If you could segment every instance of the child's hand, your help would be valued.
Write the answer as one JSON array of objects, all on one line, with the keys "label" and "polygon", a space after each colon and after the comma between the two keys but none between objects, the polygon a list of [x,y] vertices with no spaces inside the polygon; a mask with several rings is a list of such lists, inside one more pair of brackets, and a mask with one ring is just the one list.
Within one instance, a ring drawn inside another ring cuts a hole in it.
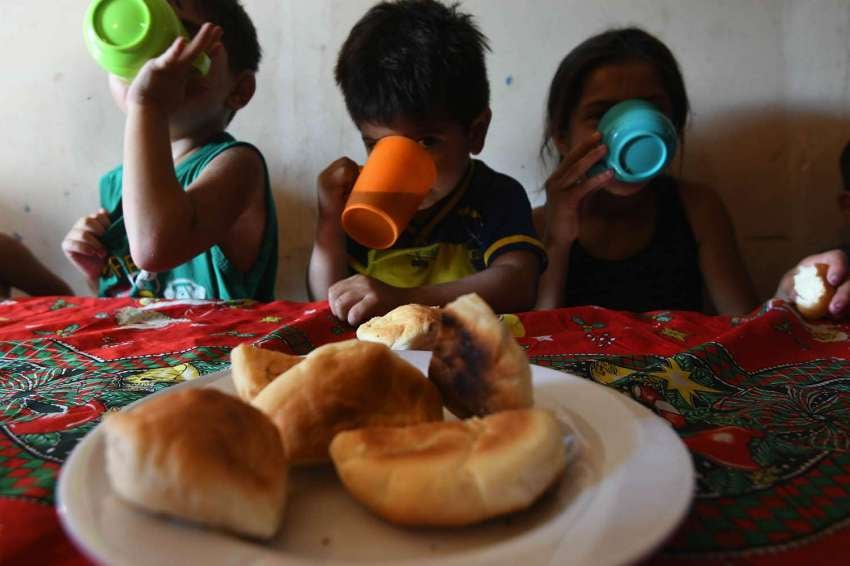
[{"label": "child's hand", "polygon": [[547,193],[545,238],[547,242],[562,245],[569,245],[578,238],[581,203],[585,197],[613,179],[613,172],[609,170],[589,178],[585,176],[588,170],[606,155],[607,149],[601,142],[601,135],[597,131],[592,136],[569,151],[564,155],[559,165],[545,183],[545,188]]},{"label": "child's hand", "polygon": [[154,107],[166,113],[171,113],[181,105],[186,97],[187,84],[195,71],[192,64],[198,56],[205,52],[211,53],[220,46],[219,40],[222,34],[222,28],[206,22],[190,41],[182,37],[177,38],[167,50],[160,56],[147,62],[141,69],[131,84],[127,94],[128,103],[141,106]]},{"label": "child's hand", "polygon": [[69,261],[91,281],[98,279],[107,257],[107,251],[99,238],[103,235],[110,225],[110,221],[107,213],[103,208],[96,212],[81,218],[75,223],[62,242],[62,249]]},{"label": "child's hand", "polygon": [[408,290],[391,286],[369,277],[358,274],[339,281],[330,287],[328,294],[329,305],[333,314],[350,325],[355,326],[373,316],[380,316],[398,306],[411,302]]},{"label": "child's hand", "polygon": [[359,166],[353,161],[346,157],[342,157],[329,165],[319,176],[317,181],[318,193],[319,223],[327,222],[338,223],[348,197],[359,174]]},{"label": "child's hand", "polygon": [[846,253],[840,250],[836,249],[810,256],[803,259],[792,269],[787,272],[781,280],[776,292],[776,296],[787,301],[793,301],[795,297],[794,283],[793,279],[798,267],[812,265],[818,263],[828,264],[827,279],[830,285],[836,287],[836,291],[829,305],[829,313],[835,318],[846,318],[850,313],[850,264]]}]

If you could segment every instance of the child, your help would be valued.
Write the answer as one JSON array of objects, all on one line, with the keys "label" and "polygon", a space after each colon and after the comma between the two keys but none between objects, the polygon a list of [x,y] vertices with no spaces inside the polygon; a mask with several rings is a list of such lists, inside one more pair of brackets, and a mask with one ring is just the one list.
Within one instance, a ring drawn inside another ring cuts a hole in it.
[{"label": "child", "polygon": [[[824,263],[828,265],[827,280],[838,289],[829,304],[829,314],[835,318],[846,318],[850,312],[850,262],[848,258],[850,254],[850,245],[845,244],[838,248],[822,253],[809,256],[800,261],[798,266]],[[837,199],[838,206],[844,220],[844,228],[850,227],[850,143],[847,143],[842,151],[839,162],[843,185]],[[797,270],[796,266],[787,272],[780,281],[775,296],[788,300],[793,299],[794,295],[793,277]]]},{"label": "child", "polygon": [[31,296],[72,295],[71,291],[67,284],[39,261],[30,251],[27,247],[13,237],[0,233],[0,298],[7,298],[11,288],[18,289]]},{"label": "child", "polygon": [[[265,162],[257,148],[235,140],[224,130],[237,111],[248,103],[255,92],[255,75],[261,55],[255,29],[238,0],[181,2],[173,0],[172,5],[193,39],[179,39],[161,56],[147,63],[130,85],[110,75],[110,86],[115,101],[127,115],[124,140],[124,164],[102,177],[100,187],[102,209],[78,220],[63,242],[64,253],[102,297],[120,295],[204,299],[252,298],[270,301],[273,297],[277,260],[277,234],[275,210]],[[212,61],[208,74],[202,77],[192,68],[192,61],[205,51]]]},{"label": "child", "polygon": [[547,204],[535,212],[535,220],[544,236],[550,266],[541,279],[537,308],[592,304],[621,310],[646,311],[662,309],[705,310],[704,294],[720,314],[745,313],[758,304],[755,292],[739,253],[730,217],[719,198],[711,189],[663,175],[643,184],[626,184],[615,180],[610,170],[588,177],[588,170],[607,154],[596,127],[604,112],[619,101],[642,98],[654,104],[671,119],[681,138],[689,110],[688,98],[678,64],[669,49],[655,37],[637,28],[611,30],[584,41],[563,59],[552,82],[548,99],[543,152],[553,146],[561,161],[546,183]]},{"label": "child", "polygon": [[309,291],[314,298],[328,298],[333,314],[354,326],[368,317],[382,314],[406,302],[440,306],[467,292],[477,292],[498,312],[525,311],[534,305],[537,282],[546,257],[533,229],[527,196],[518,182],[469,157],[482,151],[491,116],[485,60],[487,41],[470,16],[433,0],[401,0],[376,4],[353,27],[339,54],[335,75],[350,114],[368,151],[383,137],[396,134],[412,138],[428,149],[437,164],[438,179],[411,223],[393,247],[387,250],[366,249],[344,235],[339,218],[359,170],[356,162],[344,157],[332,163],[318,178],[318,226],[308,274]]}]

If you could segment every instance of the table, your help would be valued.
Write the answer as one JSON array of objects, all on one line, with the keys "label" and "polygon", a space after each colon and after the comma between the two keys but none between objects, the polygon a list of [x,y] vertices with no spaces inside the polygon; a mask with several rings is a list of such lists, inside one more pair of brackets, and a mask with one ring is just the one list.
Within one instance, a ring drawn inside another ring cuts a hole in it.
[{"label": "table", "polygon": [[[691,451],[698,476],[696,499],[683,525],[649,562],[661,564],[809,564],[842,562],[850,553],[850,324],[806,323],[785,302],[772,300],[748,316],[732,318],[671,311],[632,314],[591,307],[507,315],[502,319],[536,364],[574,373],[610,386],[643,404],[671,423]],[[54,487],[60,467],[77,442],[100,421],[102,415],[176,383],[227,367],[229,349],[244,341],[303,355],[320,344],[352,337],[354,331],[331,315],[326,303],[257,303],[249,301],[215,302],[55,297],[8,300],[0,303],[0,564],[87,564],[62,532],[54,508]]]}]

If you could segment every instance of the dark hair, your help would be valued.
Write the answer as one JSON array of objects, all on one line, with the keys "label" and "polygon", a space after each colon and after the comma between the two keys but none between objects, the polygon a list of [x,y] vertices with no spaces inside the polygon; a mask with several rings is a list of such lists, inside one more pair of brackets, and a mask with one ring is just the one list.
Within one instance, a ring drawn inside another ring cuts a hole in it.
[{"label": "dark hair", "polygon": [[[204,19],[221,27],[223,31],[221,42],[227,51],[231,70],[235,72],[246,70],[257,72],[262,54],[254,25],[239,0],[196,0],[196,5],[200,14]],[[179,5],[181,0],[173,0]]]},{"label": "dark hair", "polygon": [[591,73],[602,66],[633,61],[645,62],[655,66],[664,88],[672,104],[672,121],[681,138],[689,111],[689,102],[683,78],[675,58],[667,46],[654,36],[640,29],[633,27],[609,30],[589,38],[570,51],[561,62],[551,83],[549,92],[541,153],[545,153],[553,137],[567,132],[570,119],[581,97],[585,82]]},{"label": "dark hair", "polygon": [[468,127],[489,104],[489,89],[484,52],[490,49],[487,39],[478,28],[471,15],[459,12],[457,4],[447,6],[434,0],[398,0],[376,4],[354,25],[340,50],[335,70],[335,79],[342,91],[348,111],[355,124],[370,122],[388,124],[400,116],[424,118],[437,116],[455,120]]},{"label": "dark hair", "polygon": [[840,157],[840,166],[842,177],[844,190],[850,191],[850,141],[845,146]]}]

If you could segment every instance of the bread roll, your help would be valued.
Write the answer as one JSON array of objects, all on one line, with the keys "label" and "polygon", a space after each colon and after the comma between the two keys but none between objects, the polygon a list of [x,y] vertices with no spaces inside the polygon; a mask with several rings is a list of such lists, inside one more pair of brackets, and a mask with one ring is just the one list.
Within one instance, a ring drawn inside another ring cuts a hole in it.
[{"label": "bread roll", "polygon": [[531,407],[533,400],[530,366],[526,354],[486,303],[476,293],[460,297],[442,310],[441,323],[428,371],[429,378],[436,384],[448,409],[459,417],[482,416],[499,411]]},{"label": "bread roll", "polygon": [[272,350],[268,350],[247,344],[240,344],[230,351],[230,370],[239,398],[249,402],[270,383],[281,374],[302,360],[302,356],[293,356]]},{"label": "bread roll", "polygon": [[440,314],[437,308],[414,304],[409,304],[398,307],[381,317],[374,317],[357,328],[357,338],[361,340],[382,343],[394,350],[430,350],[433,346],[439,326]]},{"label": "bread roll", "polygon": [[236,398],[214,389],[198,388],[166,393],[129,410],[107,415],[104,426],[106,442],[105,452],[107,472],[114,490],[123,499],[148,511],[159,512],[257,538],[270,538],[280,525],[285,505],[287,470],[277,430],[264,414]]},{"label": "bread roll", "polygon": [[240,344],[231,351],[231,374],[237,393],[241,399],[249,402],[264,388],[272,381],[280,375],[301,361],[302,357],[256,347],[249,344]]},{"label": "bread roll", "polygon": [[566,463],[565,447],[558,424],[548,412],[536,409],[525,409],[499,413],[480,419],[422,424],[399,428],[374,427],[340,433],[332,441],[330,452],[339,477],[352,495],[378,515],[396,524],[427,526],[463,526],[528,507],[561,475]]},{"label": "bread roll", "polygon": [[262,390],[252,403],[270,417],[280,432],[286,458],[289,462],[304,463],[328,460],[328,445],[338,432],[373,425],[400,426],[442,419],[442,406],[438,391],[417,369],[381,344],[351,340],[319,347],[302,361]]},{"label": "bread roll", "polygon": [[836,290],[827,280],[828,265],[823,263],[799,267],[794,277],[795,302],[798,310],[804,317],[810,320],[816,320],[824,317],[828,312],[828,308]]}]

